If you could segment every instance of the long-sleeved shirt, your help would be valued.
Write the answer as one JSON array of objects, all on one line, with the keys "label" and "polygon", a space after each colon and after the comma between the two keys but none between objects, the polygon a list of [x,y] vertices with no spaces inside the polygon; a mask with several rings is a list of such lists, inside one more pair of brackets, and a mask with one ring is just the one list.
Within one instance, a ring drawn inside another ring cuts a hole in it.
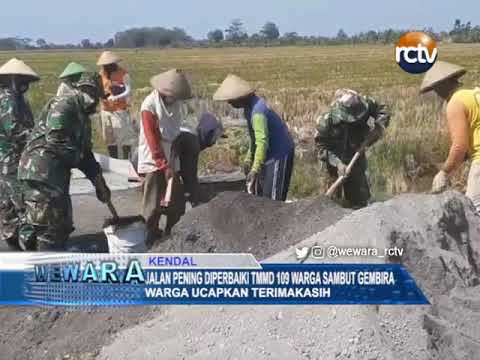
[{"label": "long-sleeved shirt", "polygon": [[21,154],[26,144],[29,135],[34,125],[33,117],[29,106],[23,96],[17,97],[9,88],[0,88],[0,175],[16,175]]},{"label": "long-sleeved shirt", "polygon": [[178,157],[174,152],[172,148],[173,143],[180,133],[180,127],[183,116],[181,110],[180,101],[170,105],[166,105],[160,96],[158,91],[154,90],[145,99],[141,107],[141,113],[142,121],[140,125],[139,144],[139,155],[138,170],[139,174],[144,174],[153,172],[159,170],[164,170],[167,166],[176,171],[179,170],[179,162]]},{"label": "long-sleeved shirt", "polygon": [[273,159],[279,159],[291,153],[294,149],[294,143],[292,138],[284,121],[272,110],[268,107],[264,100],[255,95],[251,99],[249,106],[245,110],[245,117],[247,121],[250,138],[250,147],[246,161],[252,163],[251,171],[259,172],[266,161]]},{"label": "long-sleeved shirt", "polygon": [[123,100],[129,101],[132,91],[132,83],[129,74],[125,74],[123,80],[124,82],[123,86],[124,84],[123,92],[119,94],[111,96],[110,100],[114,101]]},{"label": "long-sleeved shirt", "polygon": [[60,193],[67,194],[70,181],[71,168],[79,168],[93,184],[97,175],[102,170],[92,154],[91,131],[91,125],[90,120],[84,109],[85,100],[80,92],[76,91],[73,95],[59,96],[52,99],[44,108],[24,150],[21,157],[18,170],[18,179],[23,180],[31,180],[41,182],[48,185]]},{"label": "long-sleeved shirt", "polygon": [[162,148],[161,143],[162,136],[158,124],[158,120],[152,112],[148,111],[142,111],[141,115],[142,117],[142,125],[144,130],[144,134],[149,148],[151,152],[153,161],[154,161],[158,170],[162,171],[168,167],[168,161]]},{"label": "long-sleeved shirt", "polygon": [[111,112],[127,110],[130,101],[130,97],[132,90],[132,86],[130,77],[125,69],[120,68],[109,74],[102,70],[100,73],[102,79],[102,83],[105,94],[107,95],[107,99],[102,99],[102,110]]},{"label": "long-sleeved shirt", "polygon": [[317,133],[315,139],[316,144],[321,153],[321,158],[329,163],[333,166],[337,166],[339,162],[348,163],[368,137],[372,130],[368,123],[369,118],[373,118],[374,126],[381,129],[388,127],[390,119],[390,115],[385,106],[378,103],[373,99],[369,97],[362,97],[358,96],[357,101],[352,107],[348,107],[338,102],[334,102],[331,106],[328,112],[321,116],[317,121]]}]

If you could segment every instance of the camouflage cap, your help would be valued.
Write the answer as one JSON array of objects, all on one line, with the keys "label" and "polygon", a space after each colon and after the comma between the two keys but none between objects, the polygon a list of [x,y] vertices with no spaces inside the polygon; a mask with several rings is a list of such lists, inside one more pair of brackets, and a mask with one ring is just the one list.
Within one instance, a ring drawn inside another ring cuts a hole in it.
[{"label": "camouflage cap", "polygon": [[83,72],[79,80],[75,83],[75,87],[79,88],[82,87],[86,86],[99,89],[101,86],[99,75],[95,73],[89,73],[85,72],[84,74]]},{"label": "camouflage cap", "polygon": [[88,87],[92,88],[96,90],[96,96],[101,97],[99,98],[103,97],[103,87],[102,87],[99,75],[96,73],[90,73],[84,72],[81,76],[79,80],[74,84],[75,88]]},{"label": "camouflage cap", "polygon": [[368,104],[358,92],[350,89],[338,89],[335,94],[334,99],[329,112],[331,118],[334,123],[344,122],[349,123],[354,123],[365,117],[368,112]]}]

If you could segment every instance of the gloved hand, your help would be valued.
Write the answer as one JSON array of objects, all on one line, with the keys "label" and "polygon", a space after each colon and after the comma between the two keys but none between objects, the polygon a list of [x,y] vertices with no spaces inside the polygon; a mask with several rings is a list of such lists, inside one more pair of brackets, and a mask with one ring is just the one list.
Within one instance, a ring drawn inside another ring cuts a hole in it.
[{"label": "gloved hand", "polygon": [[347,174],[347,164],[346,166],[343,162],[339,162],[337,165],[337,173],[339,177],[342,176],[346,176]]},{"label": "gloved hand", "polygon": [[242,167],[244,174],[245,175],[247,176],[250,172],[251,168],[251,163],[247,162],[245,162]]},{"label": "gloved hand", "polygon": [[246,179],[247,191],[249,194],[253,194],[255,189],[258,178],[258,175],[256,171],[250,171],[248,174]]},{"label": "gloved hand", "polygon": [[95,185],[96,195],[99,201],[103,203],[108,203],[111,199],[111,192],[109,188],[106,183],[105,179],[101,173],[99,173],[95,178],[94,187]]},{"label": "gloved hand", "polygon": [[450,185],[450,181],[448,175],[445,171],[441,170],[435,177],[432,184],[432,193],[437,194],[445,191]]}]

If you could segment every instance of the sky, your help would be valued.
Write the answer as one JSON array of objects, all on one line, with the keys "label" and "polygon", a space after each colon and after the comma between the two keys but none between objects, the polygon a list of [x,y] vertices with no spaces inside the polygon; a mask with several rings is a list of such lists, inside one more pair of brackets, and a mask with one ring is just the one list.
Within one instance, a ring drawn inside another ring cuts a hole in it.
[{"label": "sky", "polygon": [[451,29],[454,19],[459,18],[464,22],[471,20],[474,25],[480,11],[480,0],[461,0],[461,2],[442,0],[405,0],[401,1],[381,0],[246,0],[237,1],[205,0],[135,0],[17,0],[4,3],[0,15],[0,38],[17,36],[36,39],[41,38],[57,43],[77,43],[86,37],[94,41],[106,41],[117,32],[133,27],[152,26],[172,27],[177,26],[185,29],[188,34],[198,39],[205,38],[208,31],[218,28],[225,29],[232,19],[238,18],[242,19],[249,34],[258,32],[265,22],[272,21],[279,26],[281,33],[294,31],[302,35],[335,35],[341,27],[349,34],[371,30],[382,30],[387,28],[404,29],[420,29],[431,26],[437,31]]}]

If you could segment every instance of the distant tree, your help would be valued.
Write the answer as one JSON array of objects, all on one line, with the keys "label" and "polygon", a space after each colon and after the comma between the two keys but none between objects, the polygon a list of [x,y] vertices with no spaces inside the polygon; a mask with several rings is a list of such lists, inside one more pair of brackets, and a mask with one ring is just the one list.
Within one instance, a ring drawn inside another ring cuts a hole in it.
[{"label": "distant tree", "polygon": [[239,19],[234,19],[231,23],[229,27],[225,30],[226,36],[226,40],[231,41],[234,43],[239,43],[244,40],[248,38],[248,35],[244,29],[243,24],[243,22]]},{"label": "distant tree", "polygon": [[288,33],[284,33],[284,35],[280,39],[282,43],[292,45],[298,43],[300,40],[301,42],[301,37],[299,36],[297,32],[286,32]]},{"label": "distant tree", "polygon": [[266,40],[264,36],[258,33],[253,33],[248,39],[249,46],[250,45],[257,46],[261,45],[265,45],[265,40]]},{"label": "distant tree", "polygon": [[224,40],[224,35],[222,30],[218,29],[217,29],[209,32],[207,35],[208,40],[215,43],[218,43]]},{"label": "distant tree", "polygon": [[462,30],[462,23],[460,19],[456,19],[454,23],[454,27],[453,31],[455,32],[456,30],[457,32]]},{"label": "distant tree", "polygon": [[36,43],[37,47],[42,48],[46,48],[48,44],[47,43],[45,39],[41,38],[40,38],[36,40]]},{"label": "distant tree", "polygon": [[[120,47],[131,48],[154,47],[183,47],[187,46],[208,47],[226,40],[231,44],[247,44],[251,46],[260,46],[268,44],[295,45],[316,45],[320,46],[350,43],[355,44],[394,44],[405,31],[404,29],[387,29],[379,31],[372,30],[354,34],[350,36],[341,28],[335,36],[330,37],[322,36],[301,36],[295,32],[289,32],[281,36],[278,26],[273,22],[266,22],[259,32],[252,34],[249,38],[241,19],[234,19],[225,31],[214,29],[207,34],[207,39],[195,40],[187,34],[185,30],[177,27],[172,28],[154,27],[131,28],[125,31],[116,33],[113,38],[103,43],[87,39],[82,40],[79,44],[57,44],[49,42],[41,37],[36,40],[21,37],[0,38],[0,50],[25,50],[38,48],[45,49],[105,48]],[[464,22],[460,19],[455,19],[450,29],[436,32],[430,27],[425,27],[422,31],[431,35],[439,41],[461,43],[480,43],[480,25],[476,25],[470,21]]]},{"label": "distant tree", "polygon": [[89,39],[83,39],[80,44],[82,48],[88,49],[93,48],[93,45]]},{"label": "distant tree", "polygon": [[168,29],[159,27],[150,28],[147,27],[143,28],[134,28],[115,34],[114,43],[116,47],[129,48],[152,47],[160,47],[171,46],[175,44],[184,44],[193,42],[193,40],[183,29],[179,28]]},{"label": "distant tree", "polygon": [[374,43],[378,41],[379,37],[378,33],[375,31],[371,30],[366,33],[365,39],[367,43]]},{"label": "distant tree", "polygon": [[348,40],[348,36],[344,30],[342,29],[340,29],[337,34],[336,38],[340,41],[344,41]]},{"label": "distant tree", "polygon": [[3,38],[1,39],[0,40],[0,50],[16,50],[17,48],[17,44],[14,38]]},{"label": "distant tree", "polygon": [[102,46],[106,48],[110,48],[114,47],[114,39],[110,38],[111,39],[107,40],[108,41]]},{"label": "distant tree", "polygon": [[269,41],[278,39],[280,36],[280,32],[278,27],[275,23],[271,22],[267,22],[263,27],[261,31],[260,32],[263,36],[265,39],[269,40]]}]

